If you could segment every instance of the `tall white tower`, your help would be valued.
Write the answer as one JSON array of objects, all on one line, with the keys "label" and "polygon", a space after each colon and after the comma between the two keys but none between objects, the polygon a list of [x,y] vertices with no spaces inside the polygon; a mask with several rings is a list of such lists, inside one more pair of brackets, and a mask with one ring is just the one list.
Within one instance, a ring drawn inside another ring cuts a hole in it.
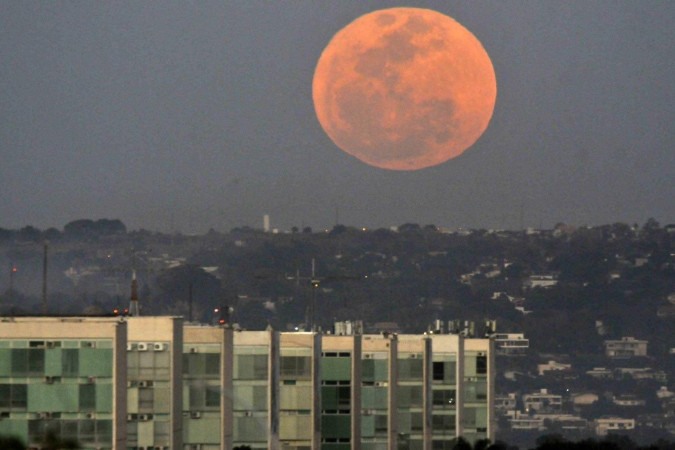
[{"label": "tall white tower", "polygon": [[135,269],[132,273],[131,292],[129,310],[129,316],[135,317],[140,316],[140,312],[138,294],[138,283],[136,277],[136,273]]}]

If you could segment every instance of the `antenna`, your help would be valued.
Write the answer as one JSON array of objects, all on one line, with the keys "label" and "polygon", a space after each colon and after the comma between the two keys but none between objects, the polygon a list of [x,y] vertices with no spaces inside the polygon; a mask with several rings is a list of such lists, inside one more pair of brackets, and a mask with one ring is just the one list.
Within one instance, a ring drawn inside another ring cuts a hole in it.
[{"label": "antenna", "polygon": [[45,241],[43,251],[43,267],[42,300],[42,312],[45,316],[47,313],[47,285],[48,263],[48,245],[49,247],[48,241]]}]

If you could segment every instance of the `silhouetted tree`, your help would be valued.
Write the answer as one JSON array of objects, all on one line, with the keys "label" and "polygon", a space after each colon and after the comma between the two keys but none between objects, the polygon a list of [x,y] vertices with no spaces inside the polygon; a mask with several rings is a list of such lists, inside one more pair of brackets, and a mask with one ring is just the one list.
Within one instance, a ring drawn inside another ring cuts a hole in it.
[{"label": "silhouetted tree", "polygon": [[15,437],[9,436],[0,436],[0,448],[4,450],[25,450],[26,448],[23,442],[19,439]]}]

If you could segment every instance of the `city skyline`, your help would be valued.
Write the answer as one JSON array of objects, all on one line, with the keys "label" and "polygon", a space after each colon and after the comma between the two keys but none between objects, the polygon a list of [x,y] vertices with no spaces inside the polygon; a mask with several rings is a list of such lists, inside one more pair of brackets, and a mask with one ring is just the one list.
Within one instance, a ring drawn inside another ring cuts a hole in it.
[{"label": "city skyline", "polygon": [[312,102],[312,77],[321,52],[336,32],[364,13],[397,5],[391,2],[269,3],[138,4],[133,2],[78,4],[59,1],[6,3],[0,18],[0,55],[7,64],[0,76],[0,151],[3,157],[0,173],[5,193],[0,200],[0,228],[59,227],[75,219],[117,218],[130,228],[202,233],[211,228],[222,231],[245,225],[261,227],[263,215],[269,214],[272,228],[311,227],[318,230],[339,223],[372,228],[393,226],[411,222],[449,227],[486,228],[552,227],[557,221],[590,226],[615,222],[644,223],[650,216],[665,224],[675,221],[673,131],[675,85],[672,73],[675,7],[672,3],[516,3],[418,1],[408,6],[429,8],[452,17],[476,34],[493,61],[498,88],[495,110],[485,134],[463,156],[431,168],[403,173],[367,166],[339,150],[320,128]]}]

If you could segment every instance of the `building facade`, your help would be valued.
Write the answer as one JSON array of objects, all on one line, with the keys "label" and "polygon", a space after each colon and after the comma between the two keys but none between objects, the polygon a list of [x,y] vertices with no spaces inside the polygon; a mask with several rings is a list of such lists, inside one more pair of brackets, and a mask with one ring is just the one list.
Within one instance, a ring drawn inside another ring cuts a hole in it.
[{"label": "building facade", "polygon": [[460,435],[471,441],[493,437],[494,367],[493,340],[467,338],[457,334],[398,335],[394,334],[350,335],[319,334],[311,332],[235,331],[227,327],[184,324],[180,317],[54,318],[4,318],[0,323],[0,434],[20,437],[30,447],[37,448],[48,429],[62,437],[76,439],[84,449],[161,449],[214,450],[248,446],[253,449],[294,450],[343,450],[452,449],[454,439]]}]

